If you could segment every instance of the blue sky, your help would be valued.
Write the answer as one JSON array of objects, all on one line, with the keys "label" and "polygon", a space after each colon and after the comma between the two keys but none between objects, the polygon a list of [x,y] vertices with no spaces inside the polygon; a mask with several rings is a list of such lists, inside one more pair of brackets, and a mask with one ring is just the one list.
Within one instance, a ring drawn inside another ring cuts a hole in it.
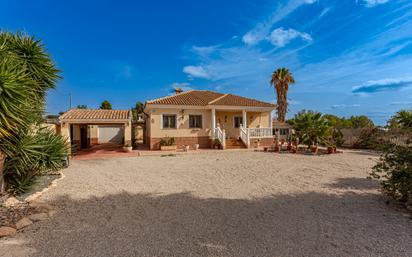
[{"label": "blue sky", "polygon": [[67,110],[70,93],[73,106],[84,104],[95,109],[105,98],[111,102],[114,108],[130,108],[137,101],[143,101],[169,94],[172,87],[177,86],[186,89],[206,89],[252,97],[271,102],[275,102],[275,95],[268,82],[272,71],[280,66],[290,68],[297,82],[290,87],[289,95],[290,107],[289,117],[301,109],[311,109],[344,116],[365,114],[381,125],[397,110],[412,107],[412,0],[289,0],[279,1],[219,0],[197,1],[193,0],[105,1],[3,0],[0,4],[0,28],[11,31],[25,31],[43,40],[62,73],[63,78],[59,83],[57,89],[49,93],[47,107],[49,114]]}]

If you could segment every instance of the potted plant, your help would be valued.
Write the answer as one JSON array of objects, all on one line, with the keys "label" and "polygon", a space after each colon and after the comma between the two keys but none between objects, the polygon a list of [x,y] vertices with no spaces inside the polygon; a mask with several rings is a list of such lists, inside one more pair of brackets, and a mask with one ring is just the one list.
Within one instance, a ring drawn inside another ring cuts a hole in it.
[{"label": "potted plant", "polygon": [[337,148],[336,145],[332,145],[333,151],[333,153],[336,153],[337,152]]},{"label": "potted plant", "polygon": [[164,137],[166,138],[162,138],[159,143],[160,143],[160,150],[165,151],[176,150],[175,138],[173,137]]},{"label": "potted plant", "polygon": [[292,148],[292,143],[293,142],[289,141],[287,146],[287,150],[290,151]]},{"label": "potted plant", "polygon": [[328,146],[327,149],[327,153],[330,154],[334,153],[334,151],[333,146]]},{"label": "potted plant", "polygon": [[131,144],[129,143],[127,143],[123,146],[123,150],[126,152],[132,152],[133,149]]},{"label": "potted plant", "polygon": [[314,143],[310,146],[310,148],[312,153],[317,154],[318,150],[318,145]]},{"label": "potted plant", "polygon": [[295,154],[297,153],[297,147],[293,146],[292,145],[291,152]]},{"label": "potted plant", "polygon": [[221,144],[219,140],[218,139],[214,139],[213,146],[214,149],[219,149],[221,146]]}]

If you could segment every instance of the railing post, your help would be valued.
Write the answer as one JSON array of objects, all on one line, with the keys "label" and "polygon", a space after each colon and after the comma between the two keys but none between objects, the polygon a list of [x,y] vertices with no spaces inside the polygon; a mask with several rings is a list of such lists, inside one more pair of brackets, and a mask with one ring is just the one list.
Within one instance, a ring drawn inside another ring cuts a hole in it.
[{"label": "railing post", "polygon": [[226,149],[226,138],[225,131],[223,128],[222,132],[222,136],[223,138],[222,142],[223,140],[222,144],[222,148],[225,149]]},{"label": "railing post", "polygon": [[246,132],[247,144],[247,148],[251,147],[250,146],[250,130],[246,128]]}]

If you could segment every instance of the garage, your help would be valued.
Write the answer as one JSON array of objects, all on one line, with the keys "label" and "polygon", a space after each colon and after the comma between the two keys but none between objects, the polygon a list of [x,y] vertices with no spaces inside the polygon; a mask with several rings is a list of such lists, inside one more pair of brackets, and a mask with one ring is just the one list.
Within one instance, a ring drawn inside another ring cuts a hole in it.
[{"label": "garage", "polygon": [[116,143],[121,144],[123,143],[124,135],[124,127],[122,126],[108,125],[99,125],[98,128],[98,141],[100,144],[105,143]]},{"label": "garage", "polygon": [[61,125],[61,134],[66,137],[71,144],[71,150],[75,150],[75,152],[85,151],[86,150],[90,152],[102,151],[104,148],[112,152],[116,150],[121,150],[123,145],[127,146],[131,145],[132,120],[130,110],[109,110],[77,109],[71,109],[59,117],[59,121]]}]

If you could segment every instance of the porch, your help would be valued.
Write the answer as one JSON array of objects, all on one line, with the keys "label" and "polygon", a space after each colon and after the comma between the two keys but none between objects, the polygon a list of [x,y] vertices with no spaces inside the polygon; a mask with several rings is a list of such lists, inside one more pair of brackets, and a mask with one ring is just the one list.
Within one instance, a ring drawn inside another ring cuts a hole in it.
[{"label": "porch", "polygon": [[230,148],[236,148],[233,146],[241,146],[234,141],[236,140],[246,148],[272,145],[276,139],[285,141],[292,132],[291,127],[284,123],[273,123],[272,120],[271,110],[259,108],[250,108],[249,110],[245,109],[241,110],[232,110],[212,109],[212,115],[211,119],[212,123],[212,131],[211,135],[212,141],[217,139],[221,144],[223,149]]}]

